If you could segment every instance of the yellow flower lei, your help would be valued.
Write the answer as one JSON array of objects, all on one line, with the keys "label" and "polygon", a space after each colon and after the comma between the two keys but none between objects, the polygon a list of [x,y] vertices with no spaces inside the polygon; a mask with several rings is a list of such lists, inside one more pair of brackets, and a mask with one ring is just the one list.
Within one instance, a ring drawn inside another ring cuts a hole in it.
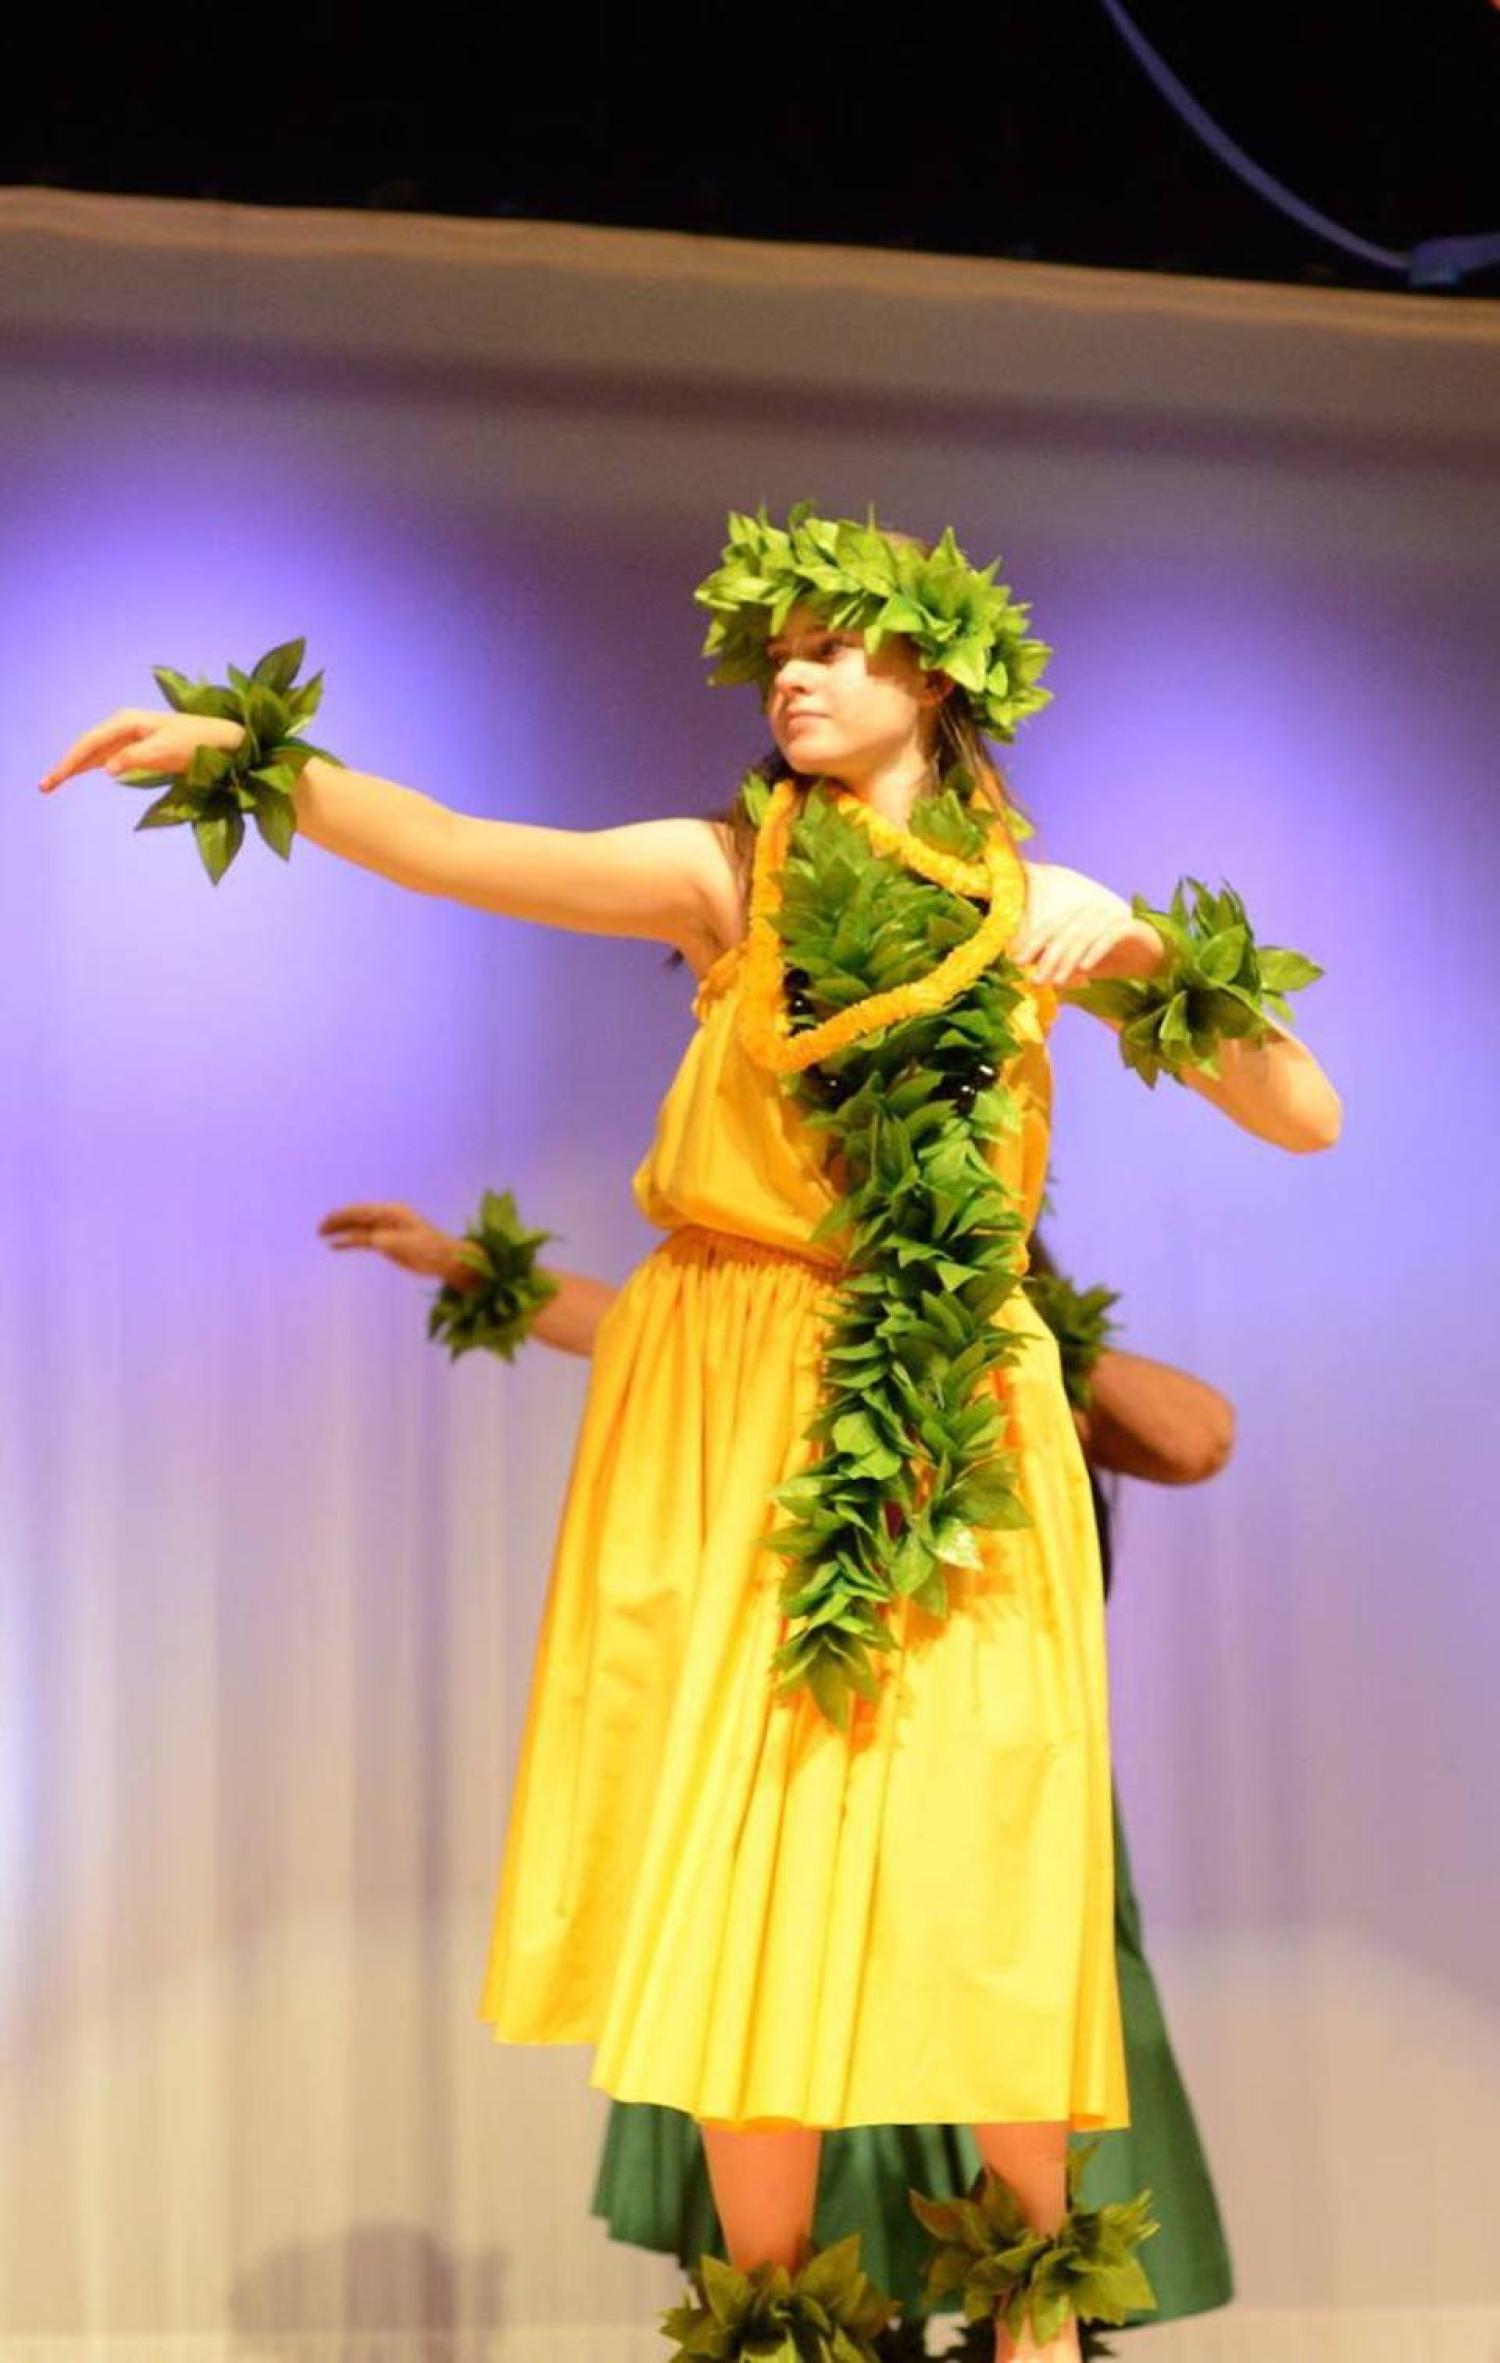
[{"label": "yellow flower lei", "polygon": [[1018,925],[1026,900],[1025,868],[1005,827],[993,826],[980,864],[949,856],[884,817],[848,789],[832,788],[832,799],[841,813],[862,827],[879,851],[895,854],[924,877],[963,896],[987,896],[990,908],[976,931],[919,980],[872,995],[810,1029],[793,1034],[783,995],[781,944],[771,921],[781,901],[780,877],[797,796],[796,783],[785,778],[775,787],[758,836],[748,917],[744,993],[740,1015],[741,1039],[757,1062],[779,1074],[797,1073],[887,1026],[940,1009],[965,990],[1002,951]]}]

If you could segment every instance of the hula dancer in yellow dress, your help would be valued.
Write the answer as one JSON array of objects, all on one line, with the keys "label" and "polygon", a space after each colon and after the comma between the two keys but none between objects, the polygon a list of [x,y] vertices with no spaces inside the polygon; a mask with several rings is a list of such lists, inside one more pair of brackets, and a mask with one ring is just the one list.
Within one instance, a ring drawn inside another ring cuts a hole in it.
[{"label": "hula dancer in yellow dress", "polygon": [[[1179,2319],[1227,2305],[1233,2296],[1232,2271],[1217,2199],[1143,1942],[1118,1798],[1113,1822],[1116,1954],[1132,2124],[1087,2140],[1095,2154],[1078,2179],[1090,2205],[1149,2183],[1157,2226],[1149,2258],[1154,2304],[1126,2317],[1129,2323]],[[403,1203],[365,1201],[333,1209],[318,1226],[334,1251],[374,1251],[410,1273],[440,1281],[427,1326],[456,1355],[481,1346],[511,1361],[526,1338],[585,1357],[615,1292],[607,1283],[537,1258],[552,1234],[522,1226],[511,1193],[486,1191],[476,1226],[458,1238]],[[1235,1421],[1227,1398],[1200,1379],[1112,1344],[1114,1291],[1077,1288],[1055,1268],[1038,1228],[1031,1237],[1025,1288],[1058,1340],[1064,1384],[1085,1453],[1099,1536],[1106,1602],[1111,1594],[1111,1510],[1097,1472],[1177,1486],[1203,1482],[1226,1465]],[[919,2363],[928,2353],[921,2229],[909,2207],[912,2186],[953,2200],[966,2194],[981,2164],[965,2126],[898,2125],[836,2129],[823,2140],[813,2230],[821,2245],[860,2232],[862,2264],[902,2306],[902,2323],[875,2340],[883,2363]],[[705,2251],[725,2254],[699,2131],[691,2118],[652,2103],[612,2102],[591,2205],[615,2238],[674,2256],[690,2270]],[[1088,2323],[1080,2331],[1083,2357],[1116,2353]],[[983,2363],[986,2325],[973,2324],[965,2338]]]},{"label": "hula dancer in yellow dress", "polygon": [[[1260,1137],[1300,1152],[1335,1140],[1341,1105],[1316,1061],[1273,1014],[1313,965],[1258,946],[1236,897],[1181,886],[1161,911],[1017,851],[1018,820],[985,748],[1042,704],[1045,651],[991,565],[800,505],[785,524],[733,515],[723,563],[700,588],[719,680],[756,683],[777,747],[776,778],[750,777],[730,828],[683,817],[587,833],[480,819],[294,744],[311,708],[293,641],[223,688],[159,674],[176,714],[126,709],[81,735],[42,786],[93,766],[167,791],[143,825],[190,822],[211,875],[223,877],[250,812],[274,851],[290,852],[289,829],[413,889],[568,928],[640,935],[676,945],[699,973],[698,1024],[636,1180],[637,1203],[666,1236],[629,1277],[601,1325],[544,1611],[480,2010],[500,2040],[594,2044],[593,2080],[616,2098],[662,2102],[699,2120],[732,2263],[705,2257],[690,2297],[663,2325],[686,2355],[867,2358],[890,2309],[858,2272],[858,2237],[808,2253],[821,2130],[851,2124],[968,2122],[984,2165],[970,2205],[912,2201],[933,2241],[929,2293],[962,2287],[969,2318],[995,2317],[997,2355],[1077,2356],[1077,2323],[1139,2301],[1150,2202],[1075,2205],[1066,2136],[1129,2122],[1112,1935],[1113,1876],[1102,1584],[1088,1485],[1051,1335],[1020,1287],[1047,1159],[1048,1034],[1061,991],[1118,1028],[1123,1058],[1149,1082],[1171,1072]],[[748,910],[736,847],[754,843]]]}]

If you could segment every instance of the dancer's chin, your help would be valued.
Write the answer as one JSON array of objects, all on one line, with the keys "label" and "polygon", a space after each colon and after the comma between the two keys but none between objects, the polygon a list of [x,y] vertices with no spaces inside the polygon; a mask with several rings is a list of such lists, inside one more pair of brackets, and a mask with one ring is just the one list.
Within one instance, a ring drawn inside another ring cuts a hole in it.
[{"label": "dancer's chin", "polygon": [[804,773],[817,773],[832,754],[836,759],[837,749],[815,725],[809,725],[788,731],[782,746],[782,753],[788,762]]}]

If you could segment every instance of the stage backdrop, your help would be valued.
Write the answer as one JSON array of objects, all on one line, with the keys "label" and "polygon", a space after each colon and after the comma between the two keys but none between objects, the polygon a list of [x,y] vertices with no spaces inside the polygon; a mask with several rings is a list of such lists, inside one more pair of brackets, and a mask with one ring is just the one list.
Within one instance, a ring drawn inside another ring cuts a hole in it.
[{"label": "stage backdrop", "polygon": [[808,498],[996,551],[1055,651],[1055,704],[1027,729],[1012,769],[1046,855],[1159,897],[1183,871],[1233,882],[1266,938],[1310,949],[1329,969],[1297,1011],[1347,1104],[1334,1154],[1280,1154],[1169,1084],[1148,1093],[1086,1016],[1058,1023],[1054,1248],[1080,1278],[1120,1289],[1127,1340],[1227,1389],[1240,1423],[1231,1465],[1200,1491],[1123,1491],[1111,1652],[1118,1775],[1155,1958],[1224,2199],[1243,2302],[1150,2341],[1163,2358],[1488,2358],[1500,2333],[1492,2191],[1500,2087],[1494,1534],[1500,813],[1494,761],[1500,323],[1492,305],[581,229],[9,191],[0,193],[3,1235],[0,1239],[0,2363],[648,2359],[676,2270],[611,2243],[586,2211],[605,2108],[585,2051],[496,2047],[476,2008],[528,1672],[587,1369],[543,1349],[450,1365],[424,1338],[427,1286],[315,1235],[327,1208],[389,1194],[460,1228],[486,1184],[511,1185],[569,1266],[619,1278],[652,1243],[627,1186],[689,1026],[689,980],[650,945],[545,931],[407,893],[301,843],[285,867],[254,837],[215,891],[186,832],[132,834],[144,800],[96,775],[44,800],[32,784],[78,730],[122,703],[155,703],[152,662],[210,674],[300,633],[330,684],[316,733],[351,761],[475,812],[583,828],[716,806],[765,745],[748,692],[706,689],[692,585],[717,561],[727,508]]}]

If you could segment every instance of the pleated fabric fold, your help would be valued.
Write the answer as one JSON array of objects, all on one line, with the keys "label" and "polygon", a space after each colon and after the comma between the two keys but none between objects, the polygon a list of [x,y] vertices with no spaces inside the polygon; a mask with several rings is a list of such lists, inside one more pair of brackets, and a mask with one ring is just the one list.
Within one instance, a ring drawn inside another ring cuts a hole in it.
[{"label": "pleated fabric fold", "polygon": [[[1150,2323],[1188,2317],[1231,2303],[1236,2286],[1218,2203],[1192,2108],[1179,2073],[1143,1939],[1125,1835],[1115,1798],[1115,1932],[1132,2123],[1104,2134],[1082,2172],[1081,2197],[1088,2207],[1127,2201],[1144,2185],[1160,2228],[1149,2248],[1149,2272],[1156,2304],[1130,2318]],[[944,2200],[966,2195],[979,2172],[980,2154],[968,2125],[898,2125],[840,2128],[824,2135],[811,2236],[820,2248],[859,2231],[863,2269],[912,2316],[922,2313],[929,2240],[909,2206],[910,2189]],[[609,2113],[590,2206],[614,2239],[670,2255],[688,2269],[705,2253],[727,2255],[699,2128],[688,2115],[647,2104],[616,2103]],[[937,2310],[958,2311],[956,2291]]]}]

